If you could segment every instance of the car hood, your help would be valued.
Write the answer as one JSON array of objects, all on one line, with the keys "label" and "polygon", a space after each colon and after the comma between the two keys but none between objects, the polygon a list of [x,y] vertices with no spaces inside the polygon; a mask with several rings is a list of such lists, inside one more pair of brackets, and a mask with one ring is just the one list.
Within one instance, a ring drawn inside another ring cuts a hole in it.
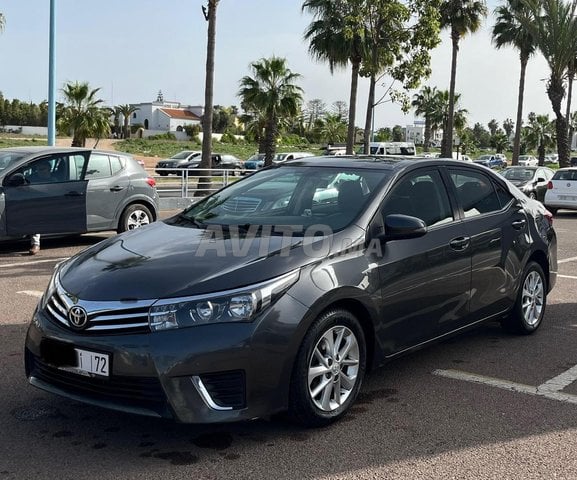
[{"label": "car hood", "polygon": [[[303,237],[270,236],[251,238],[232,238],[226,231],[221,234],[208,230],[170,224],[163,222],[156,222],[148,226],[110,238],[80,253],[65,264],[60,273],[60,283],[70,293],[84,300],[103,301],[168,298],[222,291],[253,284],[278,276],[318,260],[305,252],[312,251],[303,247]],[[364,238],[364,230],[354,226],[346,230],[347,238]]]}]

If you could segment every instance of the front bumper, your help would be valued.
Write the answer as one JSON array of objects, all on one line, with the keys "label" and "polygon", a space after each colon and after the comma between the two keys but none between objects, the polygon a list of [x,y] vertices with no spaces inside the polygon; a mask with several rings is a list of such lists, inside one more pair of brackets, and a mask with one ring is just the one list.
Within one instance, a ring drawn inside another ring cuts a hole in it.
[{"label": "front bumper", "polygon": [[[100,335],[78,333],[56,323],[42,311],[36,311],[28,331],[26,342],[26,373],[31,384],[44,390],[86,403],[131,413],[168,418],[187,423],[213,423],[253,419],[270,415],[288,408],[288,391],[293,364],[303,333],[301,321],[307,314],[307,308],[286,294],[252,323],[216,324],[162,332]],[[104,353],[110,356],[110,377],[86,376],[65,370],[50,352],[71,350],[75,348]]]}]

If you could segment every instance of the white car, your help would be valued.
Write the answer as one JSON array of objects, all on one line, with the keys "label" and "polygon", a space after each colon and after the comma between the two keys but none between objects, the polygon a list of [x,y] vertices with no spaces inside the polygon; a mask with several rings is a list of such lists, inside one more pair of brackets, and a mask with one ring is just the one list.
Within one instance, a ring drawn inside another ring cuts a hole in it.
[{"label": "white car", "polygon": [[518,159],[518,165],[521,166],[538,166],[538,159],[535,157],[531,155],[520,155]]},{"label": "white car", "polygon": [[577,210],[577,168],[573,167],[558,169],[548,184],[548,188],[545,194],[544,203],[547,209],[555,214],[560,209]]}]

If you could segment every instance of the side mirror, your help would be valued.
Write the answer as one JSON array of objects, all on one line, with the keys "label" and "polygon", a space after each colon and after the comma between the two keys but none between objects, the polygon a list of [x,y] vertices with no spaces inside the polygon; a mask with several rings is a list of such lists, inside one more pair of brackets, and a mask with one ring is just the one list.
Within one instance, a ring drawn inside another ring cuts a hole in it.
[{"label": "side mirror", "polygon": [[424,221],[416,217],[399,214],[390,214],[385,219],[385,231],[376,235],[379,240],[384,241],[408,239],[421,237],[427,233],[427,227]]},{"label": "side mirror", "polygon": [[9,186],[16,187],[21,186],[27,184],[27,182],[23,174],[21,173],[16,173],[10,177],[7,182],[8,187]]}]

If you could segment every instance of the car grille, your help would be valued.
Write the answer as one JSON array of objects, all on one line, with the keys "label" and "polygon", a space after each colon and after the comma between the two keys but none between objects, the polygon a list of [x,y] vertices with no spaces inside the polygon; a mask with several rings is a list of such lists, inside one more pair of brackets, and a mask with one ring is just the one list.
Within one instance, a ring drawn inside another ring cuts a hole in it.
[{"label": "car grille", "polygon": [[199,375],[206,389],[215,403],[222,407],[231,407],[234,409],[246,408],[245,377],[245,373],[241,370],[222,372]]},{"label": "car grille", "polygon": [[31,376],[72,395],[79,395],[98,400],[124,404],[153,410],[159,412],[166,410],[167,400],[159,380],[154,377],[143,377],[111,376],[104,379],[80,375],[60,369],[46,363],[27,350],[27,368]]},{"label": "car grille", "polygon": [[237,197],[233,199],[230,199],[223,203],[222,208],[226,211],[238,213],[251,213],[257,210],[261,202],[261,198],[251,197]]},{"label": "car grille", "polygon": [[[82,334],[141,333],[150,332],[148,317],[149,308],[155,300],[128,302],[92,302],[74,299],[57,282],[56,289],[45,305],[44,312],[53,322]],[[76,304],[86,310],[88,318],[87,326],[81,329],[73,328],[68,318],[68,311]]]}]

